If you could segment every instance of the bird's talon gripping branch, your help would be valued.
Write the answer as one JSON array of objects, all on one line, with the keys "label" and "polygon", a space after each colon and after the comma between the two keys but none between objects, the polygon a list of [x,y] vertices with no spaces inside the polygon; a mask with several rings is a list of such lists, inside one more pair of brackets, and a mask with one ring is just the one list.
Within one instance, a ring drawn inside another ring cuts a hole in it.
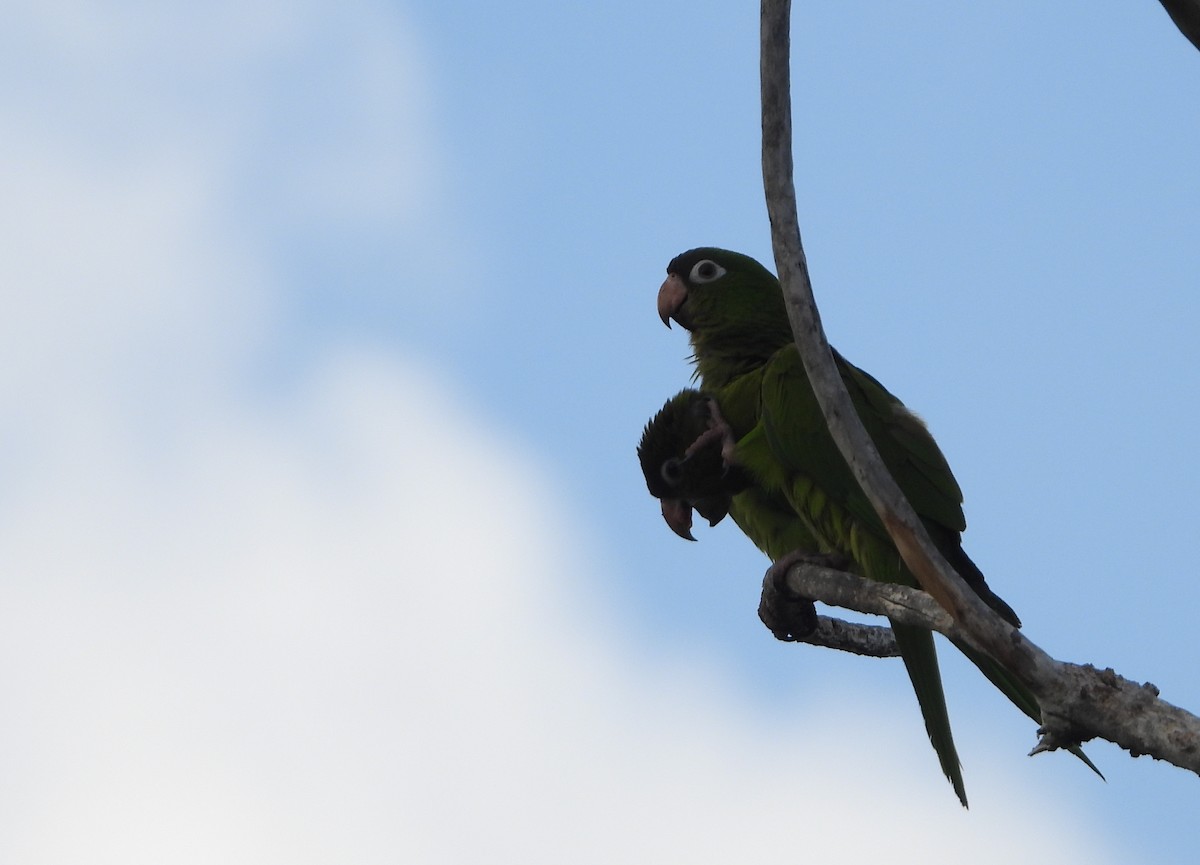
[{"label": "bird's talon gripping branch", "polygon": [[838,553],[817,554],[802,550],[795,550],[775,561],[768,570],[768,575],[776,582],[778,591],[782,594],[797,596],[787,584],[787,572],[796,564],[809,564],[836,570],[846,570],[850,568],[852,562],[845,556]]},{"label": "bird's talon gripping branch", "polygon": [[791,598],[779,592],[777,583],[769,569],[764,582],[758,610],[759,618],[779,641],[792,642],[799,640],[813,633],[819,625],[814,602],[791,593]]},{"label": "bird's talon gripping branch", "polygon": [[849,564],[845,557],[836,554],[822,555],[813,554],[803,550],[796,550],[776,561],[765,574],[758,613],[759,617],[777,639],[789,642],[804,638],[816,630],[818,622],[813,600],[798,595],[787,583],[787,573],[795,564],[806,563],[839,569],[843,569]]},{"label": "bird's talon gripping branch", "polygon": [[1079,726],[1072,724],[1060,715],[1051,715],[1038,729],[1039,741],[1029,753],[1031,757],[1037,754],[1057,750],[1064,750],[1074,755],[1087,765],[1102,780],[1106,780],[1104,775],[1082,750],[1082,744],[1096,736],[1084,732]]},{"label": "bird's talon gripping branch", "polygon": [[1085,742],[1094,737],[1085,734],[1077,727],[1068,723],[1063,718],[1054,717],[1038,728],[1039,741],[1031,751],[1029,756],[1060,749],[1064,750],[1073,751]]}]

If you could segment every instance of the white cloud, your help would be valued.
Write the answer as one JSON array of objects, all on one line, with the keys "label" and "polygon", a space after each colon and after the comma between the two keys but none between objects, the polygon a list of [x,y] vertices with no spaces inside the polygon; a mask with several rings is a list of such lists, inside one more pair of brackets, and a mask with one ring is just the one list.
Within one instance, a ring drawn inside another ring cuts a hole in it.
[{"label": "white cloud", "polygon": [[[570,590],[572,533],[556,519],[564,497],[539,480],[534,464],[479,433],[489,422],[457,408],[443,383],[402,364],[352,354],[332,360],[296,406],[272,416],[217,403],[195,417],[182,445],[165,456],[98,448],[88,472],[43,475],[34,493],[9,506],[0,548],[0,572],[7,574],[0,614],[0,676],[10,707],[2,724],[9,861],[396,861],[558,861],[653,861],[670,851],[700,862],[793,846],[786,828],[796,820],[821,828],[804,842],[815,849],[881,851],[898,835],[930,861],[949,861],[979,826],[1013,821],[1079,860],[1079,839],[1008,801],[997,811],[961,816],[923,751],[889,766],[825,750],[822,743],[852,741],[844,722],[856,709],[774,730],[738,704],[736,690],[712,673],[636,657],[598,629],[586,600]],[[860,810],[871,813],[877,834],[857,835],[846,819]],[[910,731],[870,753],[913,752]],[[998,862],[1027,841],[1009,836],[990,850]],[[941,827],[935,837],[908,833],[932,820]]]},{"label": "white cloud", "polygon": [[1011,861],[1037,836],[1040,853],[1067,861],[1102,861],[1101,853],[1065,825],[1002,798],[966,816],[904,732],[855,756],[834,745],[854,740],[845,719],[887,707],[846,705],[780,730],[739,702],[735,689],[711,671],[636,655],[607,634],[571,581],[573,533],[556,518],[562,498],[511,445],[479,434],[489,423],[458,406],[445,383],[414,366],[348,350],[330,361],[294,405],[270,414],[216,403],[195,419],[185,441],[169,456],[117,453],[87,476],[50,478],[35,496],[10,508],[0,549],[0,677],[9,707],[0,723],[5,822],[0,847],[7,861],[234,862],[497,862],[726,861],[797,853],[956,862],[981,833],[991,840],[973,861]]},{"label": "white cloud", "polygon": [[[986,809],[964,815],[909,732],[853,755],[832,749],[856,737],[846,718],[888,711],[864,699],[783,729],[739,701],[736,686],[697,662],[644,657],[604,627],[610,612],[580,588],[581,539],[569,520],[568,496],[542,476],[535,460],[457,397],[453,384],[417,361],[347,345],[328,351],[289,394],[260,405],[247,401],[240,372],[273,325],[269,314],[286,286],[267,241],[234,230],[246,216],[230,193],[244,177],[241,139],[257,128],[242,111],[219,112],[210,93],[156,119],[150,109],[207,82],[227,96],[240,73],[305,46],[319,23],[342,18],[343,56],[365,57],[356,76],[367,79],[345,135],[301,151],[300,192],[279,198],[321,218],[373,217],[370,159],[354,142],[391,142],[376,94],[409,92],[413,67],[386,57],[377,28],[382,11],[254,6],[228,42],[225,28],[126,13],[73,31],[68,6],[48,6],[27,30],[67,51],[62,77],[83,84],[88,63],[98,63],[97,87],[5,144],[0,228],[17,250],[0,262],[7,312],[0,320],[0,575],[0,861],[46,863],[563,862],[731,862],[786,855],[954,863],[989,838],[972,862],[1007,861],[1034,848],[1047,860],[1102,862],[1102,853],[1067,817],[1033,814],[1012,791]],[[94,97],[144,134],[123,140],[118,123],[99,128],[97,141],[62,133],[87,127],[84,105]],[[183,78],[130,102],[114,82],[154,83],[146,72],[174,52],[187,63],[162,67]],[[383,171],[399,189],[417,157],[410,153]],[[0,122],[15,129],[26,108],[8,102]],[[196,46],[221,45],[214,60]]]}]

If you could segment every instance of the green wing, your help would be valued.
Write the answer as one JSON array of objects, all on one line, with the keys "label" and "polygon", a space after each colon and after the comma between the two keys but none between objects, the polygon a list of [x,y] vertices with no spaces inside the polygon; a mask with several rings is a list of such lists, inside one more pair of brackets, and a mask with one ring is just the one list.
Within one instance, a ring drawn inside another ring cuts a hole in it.
[{"label": "green wing", "polygon": [[[771,525],[763,514],[790,508],[792,520],[817,542],[820,552],[837,552],[849,556],[865,576],[877,580],[915,585],[915,581],[905,569],[831,437],[794,346],[790,346],[777,352],[762,374],[756,427],[739,440],[736,456],[756,478],[757,509],[753,512],[761,524]],[[932,634],[927,630],[891,623],[925,722],[926,729],[943,771],[965,806],[966,798],[959,760],[953,740]],[[890,414],[898,403],[868,378],[855,384],[859,402],[871,413],[874,403]],[[786,553],[779,541],[787,536],[776,528],[766,550],[775,559]],[[873,437],[892,423],[889,415],[872,415]],[[733,518],[742,526],[745,519],[740,506],[750,497],[744,493],[737,498]],[[907,471],[920,471],[921,462],[909,461]],[[898,445],[889,456],[893,459],[904,450]],[[937,485],[925,483],[924,488],[937,493]]]},{"label": "green wing", "polygon": [[[815,485],[822,488],[858,522],[884,539],[886,532],[831,437],[794,344],[778,351],[764,370],[761,393],[761,422],[776,459],[794,472],[810,477]],[[835,354],[837,364],[857,412],[888,469],[922,520],[956,535],[965,528],[961,492],[942,453],[922,422],[872,377]]]},{"label": "green wing", "polygon": [[[849,555],[868,578],[917,586],[833,441],[794,345],[780,350],[763,371],[758,430],[747,438],[747,465],[781,494],[807,523],[823,549]],[[964,526],[961,491],[944,457],[923,423],[872,377],[834,354],[853,402],[882,459],[945,556],[983,600],[1016,627],[1020,621],[1008,605],[989,589],[980,571],[961,548],[960,533]],[[931,632],[892,624],[930,736],[944,772],[966,804]],[[955,644],[1023,713],[1041,724],[1041,712],[1035,697],[990,657]],[[1099,774],[1079,747],[1069,750]]]},{"label": "green wing", "polygon": [[835,360],[856,409],[884,462],[915,510],[925,521],[959,533],[966,528],[962,507],[962,492],[944,456],[923,422],[869,374],[854,366],[835,352]]},{"label": "green wing", "polygon": [[[787,346],[775,354],[763,373],[760,419],[774,458],[793,472],[792,496],[801,510],[812,511],[822,508],[824,496],[841,507],[825,517],[835,546],[856,560],[878,554],[877,546],[882,543],[893,560],[897,557],[885,530],[830,435],[795,346]],[[965,527],[961,491],[942,452],[922,421],[866,372],[855,367],[835,352],[835,359],[856,410],[884,462],[944,556],[981,598],[1014,626],[1021,622],[1009,605],[991,591],[982,574],[961,547],[961,532]],[[876,578],[916,585],[906,570],[902,575],[888,577],[881,571]]]}]

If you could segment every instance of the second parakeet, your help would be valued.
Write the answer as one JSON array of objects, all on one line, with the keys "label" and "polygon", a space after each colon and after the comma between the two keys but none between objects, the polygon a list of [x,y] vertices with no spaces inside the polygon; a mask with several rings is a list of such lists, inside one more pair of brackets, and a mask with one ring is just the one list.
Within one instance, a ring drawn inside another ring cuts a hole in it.
[{"label": "second parakeet", "polygon": [[637,452],[649,492],[660,500],[665,521],[676,534],[688,540],[695,540],[691,533],[693,508],[714,526],[727,515],[734,495],[750,486],[746,471],[730,463],[731,453],[723,453],[727,441],[721,436],[722,423],[714,401],[706,395],[693,389],[685,389],[668,400],[645,427]]}]

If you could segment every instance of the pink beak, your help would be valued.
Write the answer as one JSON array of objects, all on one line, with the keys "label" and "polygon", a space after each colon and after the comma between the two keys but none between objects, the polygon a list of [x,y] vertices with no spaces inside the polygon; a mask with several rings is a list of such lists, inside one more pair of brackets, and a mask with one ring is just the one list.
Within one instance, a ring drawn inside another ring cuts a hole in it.
[{"label": "pink beak", "polygon": [[686,286],[680,277],[672,273],[668,275],[659,290],[657,298],[657,304],[658,312],[663,323],[670,327],[670,319],[687,298],[687,290]]}]

